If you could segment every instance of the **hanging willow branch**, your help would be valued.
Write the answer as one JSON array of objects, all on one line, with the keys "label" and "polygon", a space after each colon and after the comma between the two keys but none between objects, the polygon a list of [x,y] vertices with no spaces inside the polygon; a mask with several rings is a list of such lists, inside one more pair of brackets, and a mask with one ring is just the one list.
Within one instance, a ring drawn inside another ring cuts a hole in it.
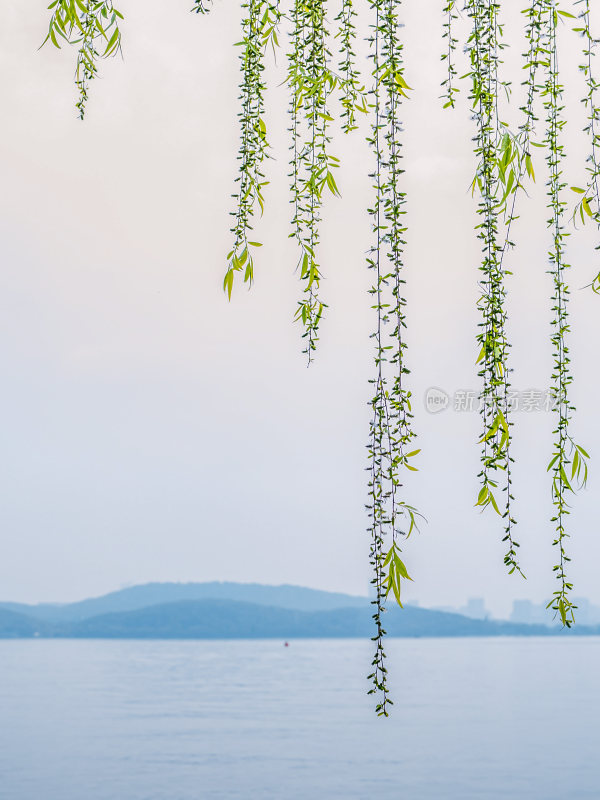
[{"label": "hanging willow branch", "polygon": [[[292,156],[291,160],[292,198],[294,209],[292,236],[300,248],[299,265],[300,277],[304,287],[304,296],[299,302],[295,317],[304,326],[305,350],[310,364],[316,347],[320,322],[326,305],[320,297],[320,283],[322,275],[317,253],[320,237],[321,210],[325,188],[338,197],[339,193],[333,172],[339,165],[339,160],[328,151],[331,140],[329,128],[333,119],[329,110],[329,100],[339,81],[329,68],[330,53],[327,44],[328,33],[326,25],[324,0],[295,0],[293,11],[292,45],[288,61],[288,82],[291,92],[290,108],[291,112]],[[347,68],[350,76],[346,85],[347,103],[346,114],[355,107],[356,86],[352,73],[351,33],[349,32],[347,60]]]},{"label": "hanging willow branch", "polygon": [[[535,174],[531,150],[532,146],[543,147],[543,145],[532,141],[537,119],[535,107],[535,101],[542,88],[538,82],[538,74],[541,61],[547,56],[543,44],[543,0],[533,0],[532,4],[523,11],[527,19],[525,34],[529,49],[523,54],[524,63],[523,67],[527,72],[527,78],[523,84],[526,88],[526,101],[520,109],[525,119],[519,127],[518,135],[513,143],[512,155],[502,173],[507,179],[505,183],[506,198],[504,207],[505,221],[505,237],[500,258],[500,266],[504,268],[505,255],[516,246],[510,237],[513,224],[518,217],[516,210],[517,200],[521,191],[525,189],[525,176],[535,182]],[[507,269],[504,274],[512,274]]]},{"label": "hanging willow branch", "polygon": [[[574,216],[579,214],[581,221],[585,224],[587,218],[591,216],[600,230],[600,112],[597,101],[597,95],[600,85],[595,76],[593,59],[596,55],[595,48],[599,42],[591,34],[590,5],[590,0],[576,0],[575,6],[581,6],[578,18],[578,26],[573,29],[580,34],[583,39],[583,54],[584,60],[579,68],[585,79],[586,93],[582,101],[586,109],[587,115],[587,123],[584,129],[590,143],[590,150],[587,161],[588,183],[585,188],[572,187],[573,191],[581,196],[575,209]],[[595,292],[600,294],[600,270],[591,284]],[[600,252],[600,243],[595,249]]]},{"label": "hanging willow branch", "polygon": [[[511,237],[512,226],[517,218],[517,199],[524,186],[525,175],[535,182],[535,174],[531,152],[532,140],[536,121],[535,100],[542,88],[537,82],[538,68],[546,53],[543,44],[543,0],[533,0],[530,6],[523,10],[527,20],[525,35],[529,47],[523,55],[524,63],[523,68],[527,71],[525,104],[520,109],[525,117],[516,138],[506,129],[500,141],[497,155],[498,177],[502,195],[496,209],[499,215],[503,214],[505,227],[504,240],[498,258],[498,273],[502,276],[511,275],[505,264],[508,253],[516,246]],[[500,416],[500,425],[503,435],[507,433],[503,464],[505,475],[505,505],[503,515],[505,522],[505,535],[503,541],[509,546],[503,560],[511,575],[515,570],[525,577],[518,563],[517,550],[519,546],[512,535],[515,522],[511,508],[514,498],[512,491],[512,465],[514,461],[509,450],[512,443],[509,393],[510,387],[508,366],[503,364],[502,380],[504,421]],[[495,117],[497,129],[506,127],[500,121],[498,115],[498,90],[495,94]],[[505,325],[507,320],[504,304],[506,293],[503,281],[501,289],[501,305]],[[487,501],[483,487],[477,501],[485,506]],[[483,436],[484,443],[489,433],[489,429]],[[509,87],[503,83],[509,98]],[[505,340],[506,352],[510,345]],[[479,356],[485,355],[483,348]],[[497,72],[499,61],[495,67]]]},{"label": "hanging willow branch", "polygon": [[48,7],[52,12],[48,34],[43,44],[49,40],[60,50],[60,39],[71,45],[78,45],[78,51],[75,75],[75,82],[79,95],[76,105],[80,119],[84,119],[88,97],[89,84],[97,75],[97,60],[117,55],[121,50],[121,33],[118,22],[124,17],[113,5],[112,0],[55,0]]},{"label": "hanging willow branch", "polygon": [[401,469],[415,470],[410,460],[421,451],[409,449],[415,434],[412,428],[411,394],[404,384],[409,371],[405,364],[405,299],[403,295],[405,280],[403,276],[406,192],[401,188],[402,168],[400,107],[410,88],[404,78],[403,47],[398,37],[400,0],[374,0],[375,21],[370,39],[374,86],[372,94],[375,114],[373,130],[368,140],[374,154],[376,165],[373,174],[375,197],[371,210],[375,240],[368,261],[368,267],[374,274],[374,284],[371,289],[376,315],[376,327],[372,336],[375,342],[375,377],[370,381],[373,387],[371,428],[369,446],[369,503],[367,507],[371,518],[371,563],[374,573],[374,618],[376,629],[371,692],[380,694],[376,712],[387,717],[390,703],[385,663],[383,615],[387,596],[392,592],[401,606],[401,582],[410,578],[401,557],[400,538],[409,536],[416,526],[418,511],[401,499]]},{"label": "hanging willow branch", "polygon": [[566,184],[563,177],[564,146],[562,136],[566,123],[563,102],[563,89],[559,74],[557,31],[559,16],[571,16],[557,8],[556,0],[546,0],[546,25],[548,58],[546,66],[546,82],[544,90],[544,106],[546,110],[546,158],[550,177],[547,185],[548,207],[551,213],[548,223],[552,233],[552,248],[549,253],[553,286],[553,330],[551,338],[554,362],[552,394],[557,422],[553,455],[548,467],[552,475],[552,498],[555,511],[552,521],[555,525],[555,537],[553,544],[558,550],[558,562],[553,568],[559,585],[549,606],[559,614],[563,624],[568,627],[574,622],[574,606],[569,596],[573,587],[567,576],[567,566],[570,560],[566,550],[566,540],[570,537],[565,525],[570,512],[567,496],[576,491],[575,481],[584,486],[587,479],[586,451],[575,443],[570,434],[571,415],[575,409],[570,400],[569,391],[573,379],[570,368],[570,357],[567,339],[570,329],[568,305],[570,291],[565,277],[570,266],[565,260],[565,240],[567,236],[564,220],[567,205],[563,195]]},{"label": "hanging willow branch", "polygon": [[224,287],[231,298],[236,272],[243,272],[244,281],[251,284],[254,277],[254,264],[253,249],[261,246],[261,242],[249,240],[257,205],[262,215],[264,208],[263,187],[268,183],[262,170],[265,159],[269,157],[269,146],[264,118],[264,97],[266,89],[263,76],[265,52],[270,45],[273,49],[278,45],[277,30],[280,19],[279,7],[266,0],[249,0],[242,6],[246,13],[242,23],[243,39],[239,44],[241,51],[242,80],[240,86],[240,134],[238,190],[234,195],[237,207],[233,213],[234,223],[231,229],[234,239],[233,247],[227,257],[229,263],[224,279]]},{"label": "hanging willow branch", "polygon": [[340,39],[339,62],[339,72],[341,77],[342,97],[342,111],[341,115],[342,129],[345,133],[349,133],[357,128],[356,117],[357,111],[367,112],[366,100],[356,64],[356,56],[354,51],[356,40],[356,13],[352,0],[342,0],[342,8],[335,21],[340,25],[335,37]]},{"label": "hanging willow branch", "polygon": [[443,27],[443,38],[447,40],[447,48],[446,52],[442,54],[441,59],[446,62],[446,78],[442,83],[443,93],[442,97],[445,101],[443,108],[455,108],[455,96],[460,91],[456,84],[455,52],[458,41],[454,36],[454,24],[458,16],[456,12],[456,0],[447,0],[443,10],[445,15]]},{"label": "hanging willow branch", "polygon": [[[504,519],[507,550],[504,561],[510,572],[520,571],[517,556],[518,543],[514,537],[515,520],[512,509],[511,447],[512,439],[509,399],[510,385],[508,359],[510,346],[506,332],[507,321],[505,275],[502,258],[504,248],[499,231],[500,216],[506,212],[509,196],[515,196],[518,183],[516,176],[521,157],[517,141],[499,118],[498,97],[501,88],[509,93],[509,84],[500,81],[499,72],[502,29],[499,20],[500,4],[491,0],[469,0],[466,9],[473,26],[467,45],[471,68],[471,98],[474,121],[476,125],[475,150],[478,165],[471,189],[479,193],[477,234],[482,246],[482,257],[479,307],[482,319],[477,339],[480,350],[477,360],[481,380],[480,405],[482,424],[481,486],[476,505],[485,508],[490,507]],[[498,491],[501,483],[504,496],[503,508]]]}]

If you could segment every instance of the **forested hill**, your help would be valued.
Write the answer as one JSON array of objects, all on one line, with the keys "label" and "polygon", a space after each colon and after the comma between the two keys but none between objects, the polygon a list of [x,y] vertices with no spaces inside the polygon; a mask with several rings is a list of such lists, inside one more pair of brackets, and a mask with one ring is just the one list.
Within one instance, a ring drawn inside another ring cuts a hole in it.
[{"label": "forested hill", "polygon": [[[371,608],[367,605],[321,611],[303,611],[228,600],[207,599],[180,601],[123,612],[103,614],[80,620],[59,622],[37,619],[10,610],[0,609],[0,638],[99,638],[132,639],[233,639],[272,638],[283,639],[306,638],[368,638],[372,636]],[[567,633],[556,627],[522,625],[506,622],[471,619],[458,615],[407,606],[404,610],[392,606],[385,617],[385,627],[391,637],[549,636],[599,635],[600,628],[575,628]]]},{"label": "forested hill", "polygon": [[0,602],[0,608],[48,621],[76,621],[108,613],[130,611],[168,603],[205,599],[238,601],[302,611],[320,611],[353,607],[365,607],[370,604],[366,597],[348,595],[289,585],[272,586],[250,583],[209,582],[205,583],[150,583],[127,588],[99,597],[68,604],[47,604],[31,605]]}]

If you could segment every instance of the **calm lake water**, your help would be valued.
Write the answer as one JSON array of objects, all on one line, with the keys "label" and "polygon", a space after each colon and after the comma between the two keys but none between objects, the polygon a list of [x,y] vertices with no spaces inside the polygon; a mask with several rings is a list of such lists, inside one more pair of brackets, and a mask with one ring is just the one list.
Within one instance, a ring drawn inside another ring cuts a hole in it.
[{"label": "calm lake water", "polygon": [[396,704],[393,719],[376,719],[365,691],[371,643],[353,640],[291,641],[289,649],[274,641],[197,642],[73,641],[0,641],[0,797],[4,800],[201,800],[205,798],[352,799],[387,798],[453,800],[505,798],[535,800],[600,798],[600,638],[586,639],[503,639],[391,640],[389,658]]}]

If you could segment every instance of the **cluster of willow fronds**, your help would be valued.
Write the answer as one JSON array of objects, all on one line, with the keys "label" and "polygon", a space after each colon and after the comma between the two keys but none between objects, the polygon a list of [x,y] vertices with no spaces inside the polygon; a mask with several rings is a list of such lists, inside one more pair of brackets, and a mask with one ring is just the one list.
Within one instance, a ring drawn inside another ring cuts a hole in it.
[{"label": "cluster of willow fronds", "polygon": [[[416,470],[412,409],[406,359],[404,270],[406,196],[402,163],[402,107],[410,95],[403,57],[402,0],[370,0],[368,37],[371,67],[363,80],[356,59],[357,16],[352,0],[340,0],[331,24],[326,0],[291,0],[290,8],[281,8],[276,0],[243,0],[239,126],[240,134],[239,165],[230,251],[223,285],[230,296],[238,273],[248,284],[253,282],[256,241],[252,231],[256,216],[263,213],[269,145],[265,117],[265,58],[280,47],[281,24],[288,24],[287,75],[290,125],[291,235],[298,247],[298,271],[303,291],[294,317],[302,324],[308,362],[314,357],[326,303],[321,295],[320,230],[324,192],[339,195],[335,174],[340,161],[330,152],[336,103],[343,132],[356,131],[360,115],[368,115],[373,193],[369,209],[374,239],[366,261],[373,278],[370,292],[374,314],[374,362],[368,454],[370,535],[374,593],[375,649],[371,678],[380,716],[389,712],[383,612],[390,592],[400,605],[402,582],[410,580],[400,546],[416,527],[420,514],[403,496],[403,470]],[[480,489],[475,506],[492,509],[503,520],[504,561],[510,573],[521,572],[515,535],[510,374],[506,300],[513,246],[511,230],[526,183],[535,179],[533,148],[545,153],[547,184],[553,354],[552,391],[556,421],[553,453],[547,470],[551,476],[558,587],[550,604],[566,627],[574,621],[566,546],[570,495],[587,482],[587,453],[569,433],[572,418],[567,263],[566,259],[567,185],[563,175],[565,111],[558,62],[559,29],[571,27],[583,40],[580,71],[584,79],[589,147],[586,187],[571,187],[578,197],[574,213],[600,227],[600,135],[594,62],[597,41],[591,33],[590,0],[574,0],[575,15],[559,7],[558,0],[527,0],[522,11],[525,23],[524,94],[520,123],[514,130],[505,122],[501,104],[511,102],[512,85],[503,76],[503,2],[492,0],[441,0],[446,77],[442,84],[444,108],[457,108],[459,95],[458,44],[465,54],[476,168],[472,186],[478,213],[476,233],[481,245],[479,313],[476,367],[480,379],[481,439]],[[90,81],[96,76],[97,61],[121,50],[120,15],[110,0],[54,0],[48,37],[58,48],[63,40],[78,47],[76,74],[79,114],[83,119]],[[462,42],[455,28],[462,15],[470,25]],[[205,0],[195,0],[193,12],[207,13]],[[589,284],[600,293],[600,271]]]},{"label": "cluster of willow fronds", "polygon": [[[496,0],[466,0],[465,9],[473,26],[466,47],[470,62],[472,116],[476,125],[475,144],[477,167],[472,190],[479,195],[477,232],[482,244],[479,352],[477,362],[480,366],[482,431],[482,484],[476,505],[491,508],[504,519],[507,550],[504,560],[510,572],[521,571],[517,554],[519,545],[514,536],[512,478],[509,343],[506,330],[506,277],[512,273],[507,264],[512,249],[511,226],[517,216],[517,200],[526,180],[536,180],[531,148],[537,147],[544,151],[548,175],[547,186],[550,238],[548,254],[552,284],[551,305],[553,316],[551,339],[554,357],[551,392],[556,419],[554,447],[548,470],[552,476],[551,490],[554,509],[552,517],[556,533],[554,541],[558,556],[554,571],[559,584],[550,605],[567,627],[574,622],[574,606],[570,598],[572,586],[567,576],[566,519],[569,513],[568,496],[587,483],[587,451],[575,442],[569,430],[574,409],[568,394],[572,382],[568,341],[570,326],[568,308],[569,290],[565,247],[567,203],[563,173],[565,115],[558,63],[558,37],[560,25],[576,19],[575,31],[583,35],[585,61],[580,68],[587,80],[584,101],[589,113],[587,131],[591,145],[587,168],[591,179],[587,189],[573,188],[581,196],[576,211],[584,221],[587,215],[600,222],[597,189],[598,184],[596,83],[593,70],[594,42],[590,33],[590,4],[585,1],[578,17],[560,8],[557,0],[534,0],[524,10],[527,48],[524,58],[526,100],[521,109],[524,119],[515,133],[503,121],[500,105],[503,97],[510,103],[511,85],[501,77],[503,41],[502,4]],[[452,48],[442,57],[449,62],[446,89],[447,105],[454,105]],[[451,27],[456,18],[452,2],[447,8],[446,39],[455,44]],[[539,142],[533,141],[540,115],[545,119]],[[496,491],[502,485],[502,500]]]}]

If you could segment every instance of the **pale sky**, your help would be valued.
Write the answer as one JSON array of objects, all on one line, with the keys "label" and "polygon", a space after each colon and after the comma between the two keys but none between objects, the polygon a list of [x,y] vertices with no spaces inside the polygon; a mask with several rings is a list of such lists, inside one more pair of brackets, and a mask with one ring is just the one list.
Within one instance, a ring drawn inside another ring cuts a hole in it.
[{"label": "pale sky", "polygon": [[[327,201],[321,253],[327,309],[316,363],[307,371],[298,326],[291,321],[299,294],[295,248],[288,239],[287,144],[283,64],[271,72],[268,122],[276,160],[270,163],[266,216],[257,225],[257,238],[266,244],[258,254],[253,291],[238,287],[230,304],[222,292],[237,147],[237,12],[220,0],[206,19],[188,13],[189,3],[124,0],[124,58],[101,65],[102,76],[92,86],[86,123],[75,119],[74,52],[36,49],[46,33],[46,2],[16,3],[1,0],[0,95],[2,104],[0,325],[2,371],[0,600],[68,601],[147,581],[226,580],[289,583],[366,595],[370,578],[364,501],[372,320],[364,255],[371,242],[368,217],[370,155],[361,132],[334,143],[343,164],[338,181],[344,199]],[[515,485],[519,537],[527,581],[504,575],[500,520],[476,510],[479,422],[477,412],[427,414],[423,400],[427,387],[476,391],[478,245],[473,235],[474,205],[467,190],[473,170],[468,109],[442,113],[437,99],[442,75],[440,2],[406,2],[407,77],[415,92],[406,110],[406,186],[410,200],[407,255],[408,337],[420,470],[407,484],[406,496],[429,520],[405,547],[413,581],[405,596],[426,605],[460,605],[470,596],[483,596],[494,613],[507,613],[514,598],[544,599],[554,591],[550,486],[546,471],[552,445],[553,417],[544,411],[515,416]],[[511,262],[510,305],[515,390],[547,389],[551,365],[543,169],[539,163],[538,182],[514,232],[520,245]],[[600,298],[581,288],[599,269],[592,228],[570,240],[576,415],[574,437],[594,455],[600,452],[596,355],[600,323]],[[600,467],[594,458],[588,490],[574,502],[570,548],[576,593],[600,604],[597,496],[600,489]],[[584,119],[577,99],[576,38],[571,33],[562,64],[569,65],[569,184],[584,182]],[[517,92],[522,77],[517,68],[512,74]]]}]

